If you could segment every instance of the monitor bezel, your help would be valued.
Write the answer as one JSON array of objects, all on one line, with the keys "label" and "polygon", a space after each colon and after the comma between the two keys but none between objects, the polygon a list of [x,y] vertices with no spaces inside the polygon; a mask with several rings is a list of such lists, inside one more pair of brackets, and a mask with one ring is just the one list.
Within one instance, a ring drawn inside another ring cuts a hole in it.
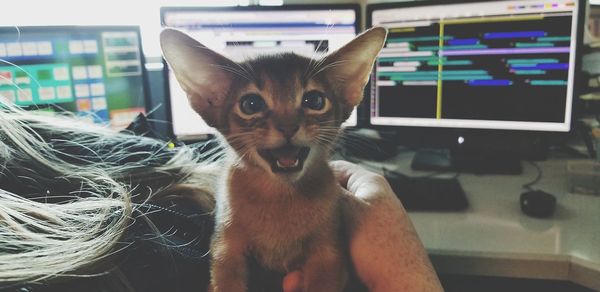
[{"label": "monitor bezel", "polygon": [[[578,13],[576,39],[574,79],[573,96],[571,106],[571,118],[569,131],[551,131],[529,130],[503,129],[472,128],[447,127],[382,125],[375,125],[371,123],[371,81],[365,89],[365,98],[361,104],[363,124],[368,128],[384,131],[394,131],[409,136],[442,135],[446,139],[453,139],[457,136],[486,134],[495,133],[499,135],[508,135],[515,134],[526,137],[531,134],[535,135],[550,136],[554,137],[567,135],[573,131],[578,110],[576,106],[578,102],[582,86],[581,58],[582,54],[585,22],[586,0],[572,0],[578,2]],[[514,0],[460,0],[449,2],[441,0],[425,0],[405,2],[368,4],[366,8],[366,28],[372,27],[372,18],[373,12],[378,10],[419,7],[428,6],[437,6],[447,4],[461,4],[512,1]]]},{"label": "monitor bezel", "polygon": [[144,107],[146,116],[150,110],[151,101],[148,75],[146,68],[146,62],[142,45],[141,31],[139,26],[135,25],[52,25],[50,26],[0,26],[0,33],[2,33],[6,30],[11,30],[16,31],[19,35],[28,32],[51,33],[63,33],[61,32],[69,33],[74,32],[93,33],[126,31],[133,31],[137,34],[138,44],[138,48],[140,53],[140,57],[142,80],[142,87],[144,98]]},{"label": "monitor bezel", "polygon": [[[292,4],[294,5],[272,6],[229,6],[209,7],[187,6],[166,6],[160,8],[160,15],[161,27],[165,28],[167,27],[164,21],[166,13],[173,12],[233,12],[256,11],[284,11],[311,10],[353,10],[356,16],[356,20],[354,25],[356,36],[362,31],[362,17],[360,4]],[[166,115],[168,126],[169,135],[178,139],[191,140],[203,140],[211,138],[213,134],[204,134],[197,136],[191,136],[177,137],[174,132],[170,90],[169,71],[169,67],[163,56],[162,60],[163,66],[164,91]],[[357,128],[363,126],[360,111],[357,111],[357,125],[348,128]]]}]

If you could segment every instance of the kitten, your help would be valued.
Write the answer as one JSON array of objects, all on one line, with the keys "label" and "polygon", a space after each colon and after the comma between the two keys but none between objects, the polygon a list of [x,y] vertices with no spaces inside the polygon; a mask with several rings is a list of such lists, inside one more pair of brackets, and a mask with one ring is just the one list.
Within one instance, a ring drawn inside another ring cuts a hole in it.
[{"label": "kitten", "polygon": [[345,255],[340,218],[340,199],[343,192],[327,163],[334,141],[342,123],[360,102],[374,62],[385,41],[386,29],[374,28],[365,32],[340,49],[317,61],[290,53],[260,57],[237,64],[178,31],[167,29],[161,33],[161,44],[164,55],[189,99],[190,105],[211,126],[218,130],[231,147],[223,181],[216,195],[216,227],[211,246],[211,291],[220,292],[247,291],[248,257],[252,257],[267,269],[284,272],[302,270],[305,291],[343,292],[347,276],[348,259]]}]

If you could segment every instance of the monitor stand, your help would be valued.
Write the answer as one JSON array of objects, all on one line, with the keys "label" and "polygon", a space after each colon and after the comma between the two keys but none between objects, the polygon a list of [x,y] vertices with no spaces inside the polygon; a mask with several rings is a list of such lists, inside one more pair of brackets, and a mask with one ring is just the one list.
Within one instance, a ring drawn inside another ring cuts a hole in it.
[{"label": "monitor stand", "polygon": [[455,150],[441,149],[424,149],[416,152],[411,164],[412,170],[427,171],[450,171],[483,174],[502,174],[517,175],[522,173],[521,159],[516,155],[480,152],[468,152]]}]

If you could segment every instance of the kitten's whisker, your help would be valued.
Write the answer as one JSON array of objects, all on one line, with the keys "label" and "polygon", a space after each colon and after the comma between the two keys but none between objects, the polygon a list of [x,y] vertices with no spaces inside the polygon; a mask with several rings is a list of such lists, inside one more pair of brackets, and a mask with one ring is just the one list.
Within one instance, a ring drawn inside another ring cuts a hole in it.
[{"label": "kitten's whisker", "polygon": [[333,143],[337,139],[329,135],[318,135],[316,138],[317,140],[322,142]]},{"label": "kitten's whisker", "polygon": [[335,151],[335,145],[336,144],[332,143],[326,139],[318,138],[317,136],[316,140],[317,144],[321,145],[323,147],[327,150],[333,152]]},{"label": "kitten's whisker", "polygon": [[337,135],[324,134],[320,134],[320,139],[324,140],[330,143],[334,143],[337,139],[338,138]]},{"label": "kitten's whisker", "polygon": [[319,130],[319,131],[327,133],[336,135],[338,134],[342,134],[344,131],[345,130],[335,127],[330,128],[322,127]]},{"label": "kitten's whisker", "polygon": [[340,65],[346,62],[350,62],[347,60],[340,60],[338,61],[333,62],[326,64],[327,65],[320,67],[318,71],[313,74],[312,74],[311,78],[314,76],[318,75],[322,72],[326,70]]},{"label": "kitten's whisker", "polygon": [[244,147],[240,149],[241,154],[239,155],[238,156],[235,162],[235,164],[241,164],[243,160],[245,160],[250,153],[252,149],[255,149],[256,147],[255,143],[253,141],[255,140],[250,140],[250,143],[246,143]]},{"label": "kitten's whisker", "polygon": [[364,138],[353,133],[349,132],[342,131],[338,133],[334,133],[331,131],[323,131],[323,134],[318,138],[325,139],[329,141],[329,143],[337,143],[338,145],[342,144],[346,145],[350,147],[355,147],[359,149],[365,149],[365,151],[379,151],[377,145]]},{"label": "kitten's whisker", "polygon": [[[325,57],[326,56],[322,56],[318,58],[317,59],[316,51],[317,50],[315,50],[310,58],[303,75],[305,80],[309,80],[313,75],[312,73],[318,65]],[[321,42],[324,40],[321,40],[317,46],[317,48],[321,46]]]},{"label": "kitten's whisker", "polygon": [[319,129],[319,130],[326,131],[330,132],[341,133],[343,130],[337,127],[330,127],[324,126]]},{"label": "kitten's whisker", "polygon": [[247,147],[248,142],[253,140],[251,140],[246,138],[236,138],[238,139],[233,139],[229,141],[230,145],[236,149],[242,149],[246,147]]},{"label": "kitten's whisker", "polygon": [[320,131],[317,137],[326,138],[330,141],[333,141],[337,139],[339,135],[338,134],[337,132],[334,132]]},{"label": "kitten's whisker", "polygon": [[252,135],[239,135],[238,137],[234,138],[229,142],[231,146],[235,149],[237,154],[238,154],[234,162],[234,164],[240,164],[246,157],[255,146],[255,140],[250,137]]},{"label": "kitten's whisker", "polygon": [[328,137],[319,137],[316,139],[320,142],[326,143],[326,144],[330,145],[335,144],[336,139],[332,139]]},{"label": "kitten's whisker", "polygon": [[[323,56],[322,58],[318,59],[318,60],[311,69],[311,70],[308,75],[307,79],[311,79],[318,74],[323,71],[322,67],[320,67],[324,64],[327,64],[323,67],[328,67],[328,65],[330,65],[325,62],[329,59],[328,56]],[[331,64],[339,62],[340,61],[338,61],[330,63]],[[315,72],[316,70],[316,74]]]},{"label": "kitten's whisker", "polygon": [[216,67],[225,71],[227,71],[243,78],[251,82],[253,82],[253,81],[252,77],[247,74],[246,72],[237,70],[236,69],[226,65],[222,65],[214,64],[212,66]]},{"label": "kitten's whisker", "polygon": [[230,144],[238,144],[238,142],[244,143],[253,135],[250,133],[240,133],[236,134],[228,135],[227,140]]},{"label": "kitten's whisker", "polygon": [[378,151],[380,150],[377,145],[364,138],[360,136],[352,135],[343,135],[339,137],[339,141],[351,147],[355,147],[359,150],[363,149],[366,151]]},{"label": "kitten's whisker", "polygon": [[[317,46],[313,52],[308,65],[306,68],[305,73],[304,71],[305,80],[308,80],[314,76],[312,73],[316,67],[320,65],[320,63],[322,63],[326,56],[325,55],[318,57],[317,58],[317,54],[320,54],[319,49],[322,46],[324,39],[322,38],[317,45]],[[334,26],[334,24],[329,24],[326,29],[326,36],[328,36],[331,32]],[[326,53],[329,53],[329,42],[328,44],[327,50],[328,52]]]},{"label": "kitten's whisker", "polygon": [[247,132],[252,129],[242,129],[241,132],[237,133],[234,133],[225,135],[225,138],[234,138],[240,136],[254,135],[250,132]]},{"label": "kitten's whisker", "polygon": [[258,76],[257,76],[255,71],[251,64],[249,62],[245,62],[237,65],[251,77],[253,82],[258,84]]},{"label": "kitten's whisker", "polygon": [[320,58],[315,60],[315,62],[313,62],[312,66],[306,76],[305,79],[308,80],[312,79],[316,74],[313,73],[326,61],[327,57],[328,56],[324,56]]}]

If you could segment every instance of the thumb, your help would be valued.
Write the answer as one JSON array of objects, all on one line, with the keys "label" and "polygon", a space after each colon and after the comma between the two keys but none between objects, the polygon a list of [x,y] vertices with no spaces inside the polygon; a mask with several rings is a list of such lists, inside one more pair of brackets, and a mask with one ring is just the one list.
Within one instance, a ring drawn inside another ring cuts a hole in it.
[{"label": "thumb", "polygon": [[303,291],[302,286],[302,273],[299,271],[295,271],[286,275],[283,280],[283,291],[286,292],[301,292]]}]

